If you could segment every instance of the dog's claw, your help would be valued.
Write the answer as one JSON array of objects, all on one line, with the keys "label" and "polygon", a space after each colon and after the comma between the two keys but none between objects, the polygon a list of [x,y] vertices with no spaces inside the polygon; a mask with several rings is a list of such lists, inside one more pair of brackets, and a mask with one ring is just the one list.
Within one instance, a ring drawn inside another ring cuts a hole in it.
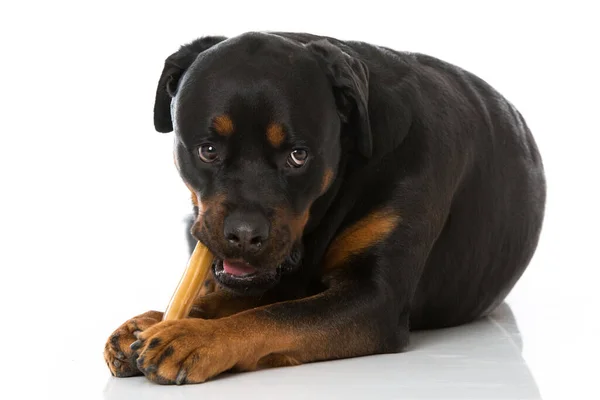
[{"label": "dog's claw", "polygon": [[149,373],[153,373],[157,371],[158,369],[157,365],[153,365],[155,364],[151,365],[146,368],[145,367],[145,372]]},{"label": "dog's claw", "polygon": [[176,383],[177,385],[181,385],[184,384],[187,376],[187,372],[185,369],[181,369],[178,374],[176,378]]},{"label": "dog's claw", "polygon": [[134,351],[138,350],[142,345],[142,341],[141,340],[137,340],[130,345],[130,349]]},{"label": "dog's claw", "polygon": [[116,353],[116,358],[120,359],[120,360],[124,361],[126,358],[123,352],[120,351]]},{"label": "dog's claw", "polygon": [[113,365],[117,368],[121,367],[122,363],[117,359],[116,359],[113,361]]}]

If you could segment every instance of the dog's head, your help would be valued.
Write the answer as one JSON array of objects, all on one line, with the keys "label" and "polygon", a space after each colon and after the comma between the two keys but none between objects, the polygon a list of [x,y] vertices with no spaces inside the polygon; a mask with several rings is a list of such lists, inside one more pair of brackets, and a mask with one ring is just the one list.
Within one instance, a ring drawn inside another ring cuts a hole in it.
[{"label": "dog's head", "polygon": [[353,135],[357,157],[371,155],[371,137],[367,110],[368,72],[364,64],[325,40],[302,45],[276,35],[253,33],[230,39],[219,37],[202,38],[185,46],[167,59],[158,85],[154,113],[155,128],[161,132],[175,131],[175,160],[181,176],[192,192],[198,208],[198,216],[191,233],[209,248],[217,259],[214,266],[215,277],[223,285],[231,289],[245,292],[266,290],[277,282],[282,271],[296,267],[301,259],[301,240],[314,201],[325,193],[337,177],[341,135]]}]

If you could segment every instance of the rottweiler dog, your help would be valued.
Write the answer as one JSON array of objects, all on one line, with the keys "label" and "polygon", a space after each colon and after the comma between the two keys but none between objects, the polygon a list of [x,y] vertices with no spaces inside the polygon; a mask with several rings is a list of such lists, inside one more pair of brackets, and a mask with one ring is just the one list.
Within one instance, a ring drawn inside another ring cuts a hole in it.
[{"label": "rottweiler dog", "polygon": [[502,302],[527,267],[538,243],[545,211],[546,183],[542,160],[531,133],[519,111],[485,81],[456,66],[427,55],[402,52],[370,44],[299,33],[251,32],[233,38],[204,37],[185,45],[167,58],[155,93],[154,122],[157,132],[175,132],[175,164],[191,193],[194,215],[190,228],[190,245],[200,240],[215,255],[212,276],[195,303],[189,319],[161,322],[162,312],[150,311],[128,320],[109,337],[104,354],[111,373],[118,377],[142,375],[160,384],[201,383],[225,371],[239,371],[401,351],[407,347],[410,331],[456,326],[485,316]]}]

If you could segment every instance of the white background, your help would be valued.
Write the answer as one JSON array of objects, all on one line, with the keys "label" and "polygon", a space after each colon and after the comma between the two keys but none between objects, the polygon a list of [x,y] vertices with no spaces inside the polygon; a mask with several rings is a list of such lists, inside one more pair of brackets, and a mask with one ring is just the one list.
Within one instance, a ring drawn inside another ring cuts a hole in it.
[{"label": "white background", "polygon": [[[590,2],[390,2],[365,1],[355,2],[218,2],[188,2],[2,2],[0,9],[0,192],[0,294],[2,302],[0,381],[0,398],[38,397],[43,398],[136,398],[136,389],[153,398],[208,397],[210,383],[183,390],[144,384],[143,378],[117,381],[110,377],[101,355],[105,339],[123,320],[148,309],[164,309],[186,261],[182,219],[188,211],[189,197],[173,166],[171,151],[173,136],[153,132],[152,115],[155,87],[165,58],[182,44],[200,36],[212,34],[234,35],[250,30],[302,31],[370,42],[399,49],[426,53],[459,65],[487,80],[520,109],[534,134],[545,162],[548,182],[547,218],[536,257],[508,300],[523,341],[522,356],[513,361],[531,371],[531,383],[543,398],[592,398],[597,385],[600,334],[598,306],[599,177],[599,106],[598,13]],[[317,372],[325,382],[345,367],[377,369],[379,358],[368,358],[352,364],[325,363],[228,379],[220,386],[239,389],[244,396],[264,394],[269,377],[294,378],[301,388],[315,386],[314,381],[301,378]],[[384,366],[391,369],[397,361],[399,378],[409,375],[402,354]],[[410,396],[418,397],[437,381],[416,382]],[[469,385],[438,393],[437,398],[459,398]],[[435,376],[436,362],[419,359],[425,369]],[[378,386],[374,373],[354,378]],[[385,395],[404,397],[402,384]],[[477,346],[477,332],[464,344],[466,348]],[[491,386],[483,392],[495,397],[498,389]],[[280,397],[291,395],[282,382]],[[429,340],[443,344],[444,334]]]}]

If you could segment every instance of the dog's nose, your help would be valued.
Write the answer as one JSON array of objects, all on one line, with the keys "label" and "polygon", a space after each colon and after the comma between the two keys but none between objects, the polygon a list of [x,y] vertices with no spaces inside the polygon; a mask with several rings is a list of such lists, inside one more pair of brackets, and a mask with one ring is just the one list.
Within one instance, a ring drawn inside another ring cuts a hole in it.
[{"label": "dog's nose", "polygon": [[227,216],[224,222],[224,236],[228,243],[232,246],[238,247],[244,251],[257,252],[262,246],[268,238],[270,229],[269,222],[261,213],[255,212],[241,212],[235,211]]}]

